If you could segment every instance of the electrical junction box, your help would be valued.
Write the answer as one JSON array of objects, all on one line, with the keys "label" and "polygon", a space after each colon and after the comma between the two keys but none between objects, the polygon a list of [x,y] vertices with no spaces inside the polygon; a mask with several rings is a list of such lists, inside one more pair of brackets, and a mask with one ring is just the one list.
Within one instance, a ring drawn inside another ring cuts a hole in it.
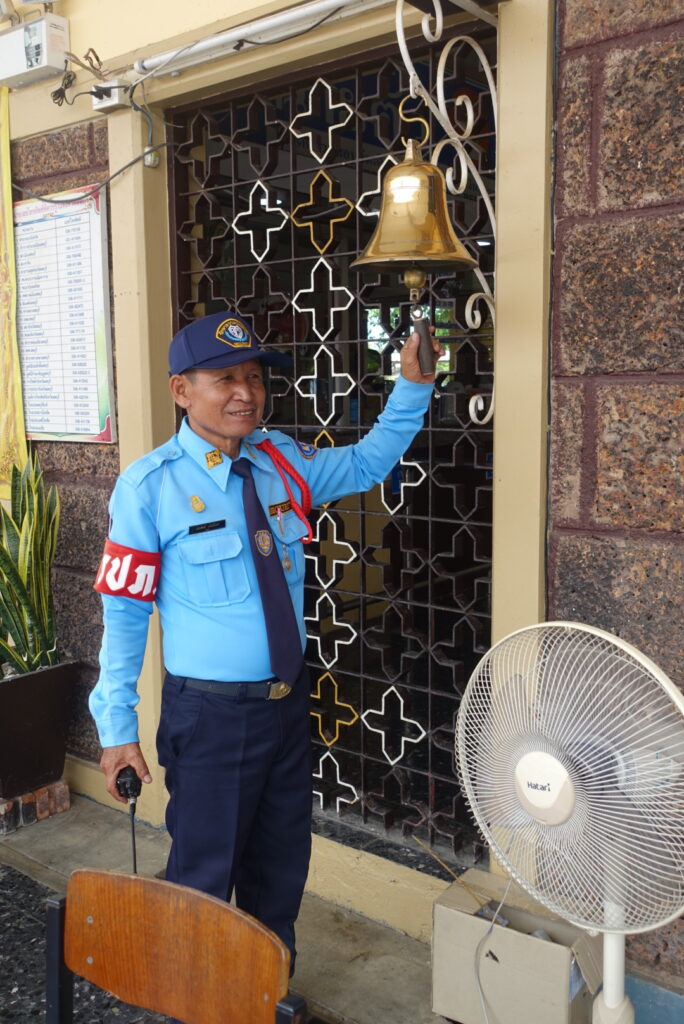
[{"label": "electrical junction box", "polygon": [[69,42],[68,20],[55,14],[47,14],[38,18],[23,22],[0,33],[0,84],[13,88],[19,88],[63,73]]},{"label": "electrical junction box", "polygon": [[479,959],[479,976],[483,995],[493,1020],[500,1024],[591,1024],[593,996],[602,982],[602,937],[594,937],[545,909],[514,882],[498,915],[508,924],[494,923],[489,933],[491,921],[477,914],[484,900],[496,912],[508,883],[508,878],[471,868],[445,891],[434,903],[433,930],[433,1011],[460,1024],[482,1024],[483,1016],[476,972],[476,954]]}]

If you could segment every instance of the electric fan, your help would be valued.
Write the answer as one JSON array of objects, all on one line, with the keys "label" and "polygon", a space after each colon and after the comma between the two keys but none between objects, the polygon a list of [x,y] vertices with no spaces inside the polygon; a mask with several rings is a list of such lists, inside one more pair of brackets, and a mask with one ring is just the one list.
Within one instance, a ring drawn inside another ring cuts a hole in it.
[{"label": "electric fan", "polygon": [[684,912],[684,696],[656,665],[629,644],[601,630],[572,622],[541,623],[516,631],[495,644],[475,668],[463,697],[456,726],[456,753],[463,789],[478,825],[497,859],[524,889],[552,911],[588,931],[604,933],[604,985],[593,1005],[593,1024],[632,1024],[635,1012],[624,991],[625,935],[658,928]]}]

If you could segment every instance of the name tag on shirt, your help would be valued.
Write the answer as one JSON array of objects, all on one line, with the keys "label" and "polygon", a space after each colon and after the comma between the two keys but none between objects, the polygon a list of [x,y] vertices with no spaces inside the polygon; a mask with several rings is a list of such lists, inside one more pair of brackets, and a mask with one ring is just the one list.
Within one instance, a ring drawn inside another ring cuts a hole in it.
[{"label": "name tag on shirt", "polygon": [[270,517],[281,516],[292,510],[291,500],[287,500],[275,504],[269,505],[269,513]]},{"label": "name tag on shirt", "polygon": [[215,530],[223,528],[226,524],[226,520],[221,520],[207,523],[196,524],[189,527],[189,534],[196,534]]}]

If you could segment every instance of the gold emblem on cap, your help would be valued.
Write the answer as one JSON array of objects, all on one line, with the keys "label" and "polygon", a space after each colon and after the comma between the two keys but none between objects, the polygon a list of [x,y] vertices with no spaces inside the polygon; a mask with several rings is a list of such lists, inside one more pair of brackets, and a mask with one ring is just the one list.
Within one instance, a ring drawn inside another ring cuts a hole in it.
[{"label": "gold emblem on cap", "polygon": [[234,317],[228,317],[218,327],[215,335],[216,339],[223,342],[233,348],[247,348],[251,347],[252,341],[251,336],[247,330],[245,324],[241,321]]},{"label": "gold emblem on cap", "polygon": [[221,451],[217,448],[209,451],[205,454],[205,458],[207,466],[210,469],[215,467],[222,463],[223,459]]},{"label": "gold emblem on cap", "polygon": [[190,503],[193,510],[198,513],[204,511],[206,506],[199,496],[193,494],[190,499]]}]

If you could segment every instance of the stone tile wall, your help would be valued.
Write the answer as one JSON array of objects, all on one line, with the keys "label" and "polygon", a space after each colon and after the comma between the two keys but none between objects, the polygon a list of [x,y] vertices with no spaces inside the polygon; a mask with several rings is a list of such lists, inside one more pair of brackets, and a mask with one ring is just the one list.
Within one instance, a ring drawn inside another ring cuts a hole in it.
[{"label": "stone tile wall", "polygon": [[[119,469],[119,455],[117,444],[34,442],[48,483],[58,485],[62,511],[54,574],[59,649],[63,657],[76,659],[82,663],[68,742],[69,752],[90,760],[99,760],[99,743],[87,706],[87,697],[97,677],[97,659],[102,629],[100,601],[92,586],[108,524],[107,507],[109,496]],[[102,181],[109,172],[106,122],[82,124],[59,131],[18,141],[11,148],[12,180],[40,196]]]},{"label": "stone tile wall", "polygon": [[[639,647],[684,688],[684,319],[682,315],[684,243],[684,2],[678,0],[557,0],[559,39],[555,196],[555,250],[553,283],[548,618],[583,621],[607,629]],[[684,990],[684,921],[628,940],[629,965],[667,987]]]}]

